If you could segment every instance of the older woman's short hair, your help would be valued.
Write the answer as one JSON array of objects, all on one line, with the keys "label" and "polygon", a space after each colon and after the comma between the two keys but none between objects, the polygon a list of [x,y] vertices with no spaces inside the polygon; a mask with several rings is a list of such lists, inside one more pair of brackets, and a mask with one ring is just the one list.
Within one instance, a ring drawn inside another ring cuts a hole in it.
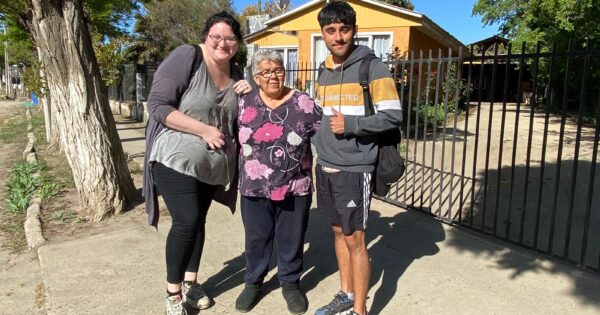
[{"label": "older woman's short hair", "polygon": [[262,61],[269,60],[278,63],[285,71],[285,67],[284,63],[283,58],[279,52],[268,49],[265,50],[260,50],[255,53],[252,58],[252,74],[256,74],[260,72],[260,65]]}]

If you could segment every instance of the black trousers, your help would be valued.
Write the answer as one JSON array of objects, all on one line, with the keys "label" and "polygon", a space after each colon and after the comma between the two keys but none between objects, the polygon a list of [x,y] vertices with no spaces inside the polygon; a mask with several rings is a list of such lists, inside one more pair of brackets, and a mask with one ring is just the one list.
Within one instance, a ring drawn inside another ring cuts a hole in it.
[{"label": "black trousers", "polygon": [[273,201],[266,198],[241,196],[241,211],[245,232],[245,246],[246,268],[245,283],[250,284],[261,284],[266,276],[273,250],[273,242],[277,247],[277,255],[278,277],[280,284],[287,283],[298,283],[303,270],[303,253],[304,237],[308,223],[310,205],[312,200],[311,195],[305,196],[288,196],[282,201]]},{"label": "black trousers", "polygon": [[152,168],[152,172],[157,190],[162,195],[172,219],[172,225],[167,237],[166,250],[167,282],[172,283],[179,283],[183,281],[185,272],[197,272],[202,254],[205,238],[205,226],[206,216],[214,194],[216,186],[206,184],[190,176],[182,174],[159,163],[155,163]]}]

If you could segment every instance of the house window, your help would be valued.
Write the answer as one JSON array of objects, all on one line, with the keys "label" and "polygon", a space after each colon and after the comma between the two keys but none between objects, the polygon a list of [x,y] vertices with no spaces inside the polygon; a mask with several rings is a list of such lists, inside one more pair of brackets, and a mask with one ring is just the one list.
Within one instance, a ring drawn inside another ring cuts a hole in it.
[{"label": "house window", "polygon": [[267,47],[263,47],[259,49],[271,49],[280,53],[283,58],[286,71],[286,78],[285,85],[291,87],[295,87],[294,82],[296,82],[298,75],[297,69],[298,69],[298,48],[287,48]]},{"label": "house window", "polygon": [[[375,55],[385,61],[392,49],[392,32],[388,33],[358,33],[355,39],[355,44],[367,46],[374,51]],[[314,36],[313,53],[313,60],[317,65],[324,61],[329,53],[321,35]]]}]

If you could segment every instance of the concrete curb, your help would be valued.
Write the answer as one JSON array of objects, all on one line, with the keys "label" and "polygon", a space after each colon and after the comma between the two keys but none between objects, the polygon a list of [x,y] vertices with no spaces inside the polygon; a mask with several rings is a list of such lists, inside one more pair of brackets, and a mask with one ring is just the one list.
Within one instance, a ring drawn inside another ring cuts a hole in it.
[{"label": "concrete curb", "polygon": [[[26,213],[26,218],[24,224],[24,229],[28,248],[31,250],[35,249],[42,245],[47,240],[43,237],[42,230],[42,222],[40,217],[41,203],[41,199],[36,197],[32,199]],[[35,151],[35,145],[36,139],[31,122],[32,117],[30,108],[26,108],[26,116],[28,121],[28,125],[27,129],[28,133],[28,143],[23,153],[23,158],[26,159],[27,163],[37,163],[37,157]],[[41,175],[37,172],[32,175],[37,178]]]}]

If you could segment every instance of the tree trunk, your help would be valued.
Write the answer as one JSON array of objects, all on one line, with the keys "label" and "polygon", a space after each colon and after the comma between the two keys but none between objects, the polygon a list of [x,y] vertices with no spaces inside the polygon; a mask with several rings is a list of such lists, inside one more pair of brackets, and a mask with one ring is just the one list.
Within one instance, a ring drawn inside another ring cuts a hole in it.
[{"label": "tree trunk", "polygon": [[[54,121],[51,117],[52,113],[51,104],[49,96],[47,92],[42,86],[42,95],[39,95],[38,98],[40,102],[40,105],[43,110],[44,116],[46,137],[46,141],[48,145],[48,148],[55,148],[60,150],[59,140],[58,133],[53,129]],[[39,61],[41,65],[39,74],[43,81],[45,77],[44,70],[43,61],[41,56],[41,52],[39,47],[37,47],[38,57]]]},{"label": "tree trunk", "polygon": [[135,190],[117,132],[114,120],[109,108],[106,88],[101,80],[100,73],[93,50],[88,28],[83,15],[82,2],[78,0],[28,0],[32,17],[30,30],[36,44],[40,49],[52,103],[52,115],[55,120],[54,132],[58,132],[61,144],[72,170],[82,209],[87,213],[90,220],[99,221],[114,213],[119,213],[125,208],[126,202],[135,196]]}]

